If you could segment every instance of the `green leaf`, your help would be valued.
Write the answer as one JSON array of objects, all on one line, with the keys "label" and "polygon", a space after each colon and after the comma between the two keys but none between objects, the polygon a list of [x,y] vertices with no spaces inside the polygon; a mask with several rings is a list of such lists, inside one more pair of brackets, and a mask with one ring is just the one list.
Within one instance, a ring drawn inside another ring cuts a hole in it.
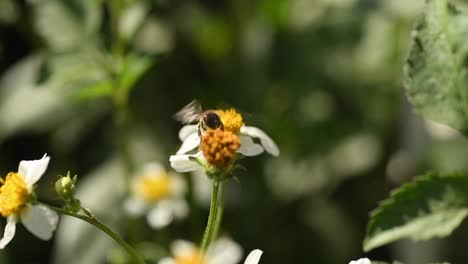
[{"label": "green leaf", "polygon": [[428,0],[425,12],[413,33],[413,43],[405,69],[405,84],[409,98],[416,110],[425,117],[446,124],[467,134],[468,130],[467,76],[468,36],[468,16],[462,13],[445,0]]},{"label": "green leaf", "polygon": [[42,78],[38,80],[44,84],[60,89],[69,90],[74,90],[88,86],[97,82],[108,80],[110,77],[104,66],[109,62],[104,59],[104,54],[97,50],[90,48],[84,48],[82,49],[63,53],[48,57],[41,69],[43,74],[41,76]]},{"label": "green leaf", "polygon": [[120,78],[122,89],[127,90],[131,90],[135,85],[138,80],[150,69],[154,62],[153,57],[147,56],[142,56],[131,54],[127,56],[125,62],[123,72]]},{"label": "green leaf", "polygon": [[450,234],[462,221],[468,214],[468,177],[460,174],[451,174],[444,176],[434,173],[430,173],[398,188],[387,200],[383,201],[381,205],[371,213],[371,217],[367,228],[367,232],[364,242],[364,250],[367,251],[402,238],[409,238],[415,240],[425,240],[437,237],[444,237]]},{"label": "green leaf", "polygon": [[77,90],[72,94],[72,97],[76,100],[81,101],[85,101],[94,99],[102,97],[109,96],[112,94],[112,82],[107,80],[103,81],[101,81],[93,83],[87,86],[84,86]]}]

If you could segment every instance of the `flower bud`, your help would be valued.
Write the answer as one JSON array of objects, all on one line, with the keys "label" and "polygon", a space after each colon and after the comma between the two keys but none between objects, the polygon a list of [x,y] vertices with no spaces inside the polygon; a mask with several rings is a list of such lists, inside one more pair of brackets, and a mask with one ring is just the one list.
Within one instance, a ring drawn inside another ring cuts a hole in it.
[{"label": "flower bud", "polygon": [[68,172],[67,176],[61,177],[60,179],[55,182],[55,190],[58,195],[65,200],[72,200],[74,197],[76,190],[76,189],[75,185],[77,180],[77,176],[75,175],[72,179],[69,172]]}]

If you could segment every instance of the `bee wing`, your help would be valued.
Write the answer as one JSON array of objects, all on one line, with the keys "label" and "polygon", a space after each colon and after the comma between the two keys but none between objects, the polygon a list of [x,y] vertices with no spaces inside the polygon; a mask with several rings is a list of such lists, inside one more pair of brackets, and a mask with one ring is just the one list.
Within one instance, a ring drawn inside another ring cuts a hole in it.
[{"label": "bee wing", "polygon": [[198,101],[197,100],[193,100],[176,113],[173,117],[176,120],[181,122],[185,124],[192,123],[196,121],[198,121],[199,116],[202,112],[202,108]]}]

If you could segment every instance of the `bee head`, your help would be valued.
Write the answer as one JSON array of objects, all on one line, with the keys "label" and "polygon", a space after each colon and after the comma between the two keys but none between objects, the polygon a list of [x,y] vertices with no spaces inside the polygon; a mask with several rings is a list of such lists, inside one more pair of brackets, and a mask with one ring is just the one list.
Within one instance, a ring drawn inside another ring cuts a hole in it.
[{"label": "bee head", "polygon": [[203,117],[203,121],[206,125],[207,127],[212,129],[223,128],[223,125],[221,121],[219,115],[214,112],[207,112]]}]

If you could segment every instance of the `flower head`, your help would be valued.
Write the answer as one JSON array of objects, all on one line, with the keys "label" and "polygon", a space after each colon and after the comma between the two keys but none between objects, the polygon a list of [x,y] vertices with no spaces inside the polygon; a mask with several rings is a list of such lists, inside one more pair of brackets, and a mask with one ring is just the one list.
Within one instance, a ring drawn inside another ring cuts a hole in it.
[{"label": "flower head", "polygon": [[188,207],[184,199],[186,189],[185,182],[180,175],[168,173],[160,164],[155,163],[151,163],[144,166],[140,172],[135,175],[132,184],[132,195],[125,201],[124,206],[126,212],[130,215],[139,216],[146,213],[148,222],[150,226],[157,229],[165,227],[177,218],[182,218],[186,216],[188,212]]},{"label": "flower head", "polygon": [[21,220],[24,226],[32,233],[39,238],[45,240],[50,239],[58,223],[58,215],[53,211],[43,205],[37,204],[33,204],[31,200],[34,196],[34,184],[40,179],[47,168],[50,158],[45,154],[41,160],[23,161],[20,162],[18,172],[10,172],[5,179],[1,181],[2,185],[0,188],[0,212],[1,216],[7,218],[7,223],[4,230],[4,235],[0,242],[0,249],[3,249],[13,238],[15,234],[17,221]]},{"label": "flower head", "polygon": [[69,171],[67,175],[60,178],[55,182],[55,190],[58,196],[65,200],[69,201],[73,199],[76,192],[76,188],[77,176],[71,177],[70,173]]},{"label": "flower head", "polygon": [[[160,260],[158,264],[215,264],[219,263],[228,264],[235,264],[239,262],[242,256],[242,250],[240,246],[229,238],[222,238],[213,242],[204,255],[203,256],[199,248],[189,241],[181,240],[176,240],[171,247],[172,257],[167,257]],[[262,251],[257,249],[251,252],[243,264],[258,264]]]},{"label": "flower head", "polygon": [[217,112],[225,129],[232,132],[236,134],[239,134],[241,128],[244,124],[242,115],[235,110],[234,108],[229,108],[231,109],[223,110],[218,110]]},{"label": "flower head", "polygon": [[[205,131],[200,138],[198,130],[198,125],[188,125],[183,127],[179,133],[179,137],[183,142],[176,154],[170,157],[171,165],[176,171],[183,172],[192,171],[199,168],[194,160],[194,158],[202,162],[206,162],[215,167],[225,166],[230,159],[225,154],[230,153],[229,157],[233,156],[233,149],[236,148],[235,152],[239,153],[245,156],[255,156],[260,154],[265,151],[275,156],[279,156],[279,149],[272,139],[263,131],[255,127],[247,126],[244,124],[242,115],[232,108],[225,110],[215,110],[223,124],[223,129],[209,130]],[[228,149],[220,147],[221,138],[231,139],[232,143]],[[188,154],[198,147],[201,151],[194,154]],[[237,136],[239,144],[234,141],[233,135]],[[254,139],[258,139],[259,143],[255,143]]]},{"label": "flower head", "polygon": [[27,200],[29,195],[28,190],[23,176],[17,173],[11,172],[7,176],[3,182],[3,186],[0,187],[0,213],[3,217],[7,217],[18,212],[23,208]]},{"label": "flower head", "polygon": [[227,130],[217,129],[206,131],[202,136],[200,145],[200,149],[204,155],[205,158],[208,163],[209,164],[217,168],[221,168],[225,167],[235,158],[236,152],[240,146],[240,141],[238,137],[233,133]]}]

